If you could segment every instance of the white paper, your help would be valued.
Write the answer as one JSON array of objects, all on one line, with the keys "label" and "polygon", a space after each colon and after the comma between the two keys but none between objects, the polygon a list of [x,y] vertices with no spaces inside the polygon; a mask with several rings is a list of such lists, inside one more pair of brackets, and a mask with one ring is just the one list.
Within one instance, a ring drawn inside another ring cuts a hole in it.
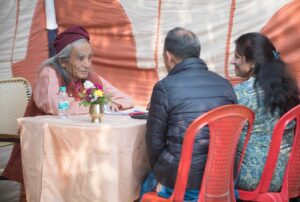
[{"label": "white paper", "polygon": [[147,113],[148,112],[145,108],[141,107],[135,107],[130,109],[114,112],[116,111],[111,111],[108,106],[109,105],[104,105],[104,114],[111,115],[122,115],[129,116],[131,112],[132,113],[139,112],[143,112]]}]

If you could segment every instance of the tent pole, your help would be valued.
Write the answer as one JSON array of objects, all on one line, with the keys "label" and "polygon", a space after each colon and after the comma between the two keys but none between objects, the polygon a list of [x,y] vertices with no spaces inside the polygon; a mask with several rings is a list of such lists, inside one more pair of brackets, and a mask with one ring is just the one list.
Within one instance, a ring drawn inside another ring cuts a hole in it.
[{"label": "tent pole", "polygon": [[48,38],[48,44],[49,58],[55,55],[55,50],[52,45],[53,42],[57,34],[57,30],[58,26],[56,20],[56,15],[55,11],[54,0],[45,0],[45,4],[46,20],[46,26]]}]

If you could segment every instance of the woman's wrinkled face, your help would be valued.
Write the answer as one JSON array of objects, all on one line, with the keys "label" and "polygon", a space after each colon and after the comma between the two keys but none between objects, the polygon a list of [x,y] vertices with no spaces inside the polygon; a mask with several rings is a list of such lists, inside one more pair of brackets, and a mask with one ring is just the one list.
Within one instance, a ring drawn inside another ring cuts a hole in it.
[{"label": "woman's wrinkled face", "polygon": [[74,79],[85,79],[87,78],[90,71],[91,66],[92,50],[90,44],[87,42],[81,42],[83,43],[76,44],[72,49],[69,61],[65,63],[65,67],[69,73],[73,76]]},{"label": "woman's wrinkled face", "polygon": [[240,55],[235,51],[234,57],[231,60],[231,64],[234,65],[235,69],[235,72],[236,76],[244,78],[247,78],[251,76],[253,72],[252,70],[253,64],[252,62],[247,62],[245,58],[245,56],[242,56]]}]

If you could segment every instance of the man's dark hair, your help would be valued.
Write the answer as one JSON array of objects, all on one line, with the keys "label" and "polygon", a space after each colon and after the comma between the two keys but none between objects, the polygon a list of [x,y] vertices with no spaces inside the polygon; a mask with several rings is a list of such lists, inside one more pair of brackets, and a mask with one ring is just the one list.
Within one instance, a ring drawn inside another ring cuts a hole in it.
[{"label": "man's dark hair", "polygon": [[197,36],[197,35],[190,31],[183,28],[177,27],[169,31],[165,39],[164,50],[165,51],[167,51],[171,53],[175,56],[181,59],[194,58],[199,58],[201,49],[200,42]]}]

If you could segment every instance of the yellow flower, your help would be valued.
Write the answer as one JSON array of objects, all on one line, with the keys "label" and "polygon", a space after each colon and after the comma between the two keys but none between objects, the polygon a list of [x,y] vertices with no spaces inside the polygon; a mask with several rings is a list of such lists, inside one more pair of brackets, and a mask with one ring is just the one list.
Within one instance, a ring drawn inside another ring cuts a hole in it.
[{"label": "yellow flower", "polygon": [[94,94],[98,97],[102,97],[103,95],[103,91],[101,90],[95,90]]}]

